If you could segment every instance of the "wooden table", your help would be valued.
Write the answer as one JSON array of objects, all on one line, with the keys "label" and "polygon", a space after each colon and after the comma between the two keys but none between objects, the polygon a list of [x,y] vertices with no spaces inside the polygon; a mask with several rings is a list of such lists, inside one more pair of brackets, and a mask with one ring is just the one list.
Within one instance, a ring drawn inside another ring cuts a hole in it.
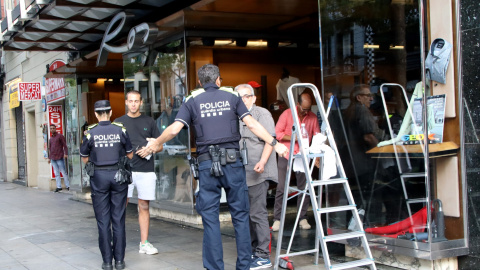
[{"label": "wooden table", "polygon": [[[372,155],[372,158],[395,158],[395,148],[400,158],[405,158],[408,154],[408,157],[413,158],[423,158],[424,156],[421,145],[418,144],[414,145],[390,145],[379,147],[373,148],[366,152],[367,154]],[[446,156],[451,156],[456,155],[459,149],[459,146],[453,142],[447,142],[432,144],[428,145],[429,154],[429,158],[434,158]]]}]

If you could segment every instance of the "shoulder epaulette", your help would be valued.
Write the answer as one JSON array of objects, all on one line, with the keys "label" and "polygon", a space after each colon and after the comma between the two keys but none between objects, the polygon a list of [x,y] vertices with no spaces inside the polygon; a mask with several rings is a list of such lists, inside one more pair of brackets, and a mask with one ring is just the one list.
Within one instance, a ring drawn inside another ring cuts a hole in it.
[{"label": "shoulder epaulette", "polygon": [[231,87],[220,87],[219,90],[225,91],[230,93],[236,96],[238,96],[238,92],[235,92],[233,88]]},{"label": "shoulder epaulette", "polygon": [[126,128],[124,127],[122,123],[116,122],[112,122],[112,124],[122,128],[122,130],[125,134],[126,131]]},{"label": "shoulder epaulette", "polygon": [[97,123],[95,124],[93,124],[88,126],[88,130],[90,130],[97,126],[99,124]]},{"label": "shoulder epaulette", "polygon": [[206,91],[202,88],[198,88],[194,90],[193,90],[190,95],[186,97],[185,102],[186,102],[191,98],[193,98],[205,92]]}]

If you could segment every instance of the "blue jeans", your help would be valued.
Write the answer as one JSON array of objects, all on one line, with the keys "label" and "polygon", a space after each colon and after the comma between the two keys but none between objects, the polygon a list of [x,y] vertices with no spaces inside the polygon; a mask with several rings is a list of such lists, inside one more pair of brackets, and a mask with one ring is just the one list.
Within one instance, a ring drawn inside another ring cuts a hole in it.
[{"label": "blue jeans", "polygon": [[65,186],[69,189],[70,185],[67,173],[65,167],[64,159],[61,159],[57,160],[51,160],[51,163],[54,169],[57,189],[62,187],[61,183],[61,179],[60,172],[63,174],[64,182],[65,182]]},{"label": "blue jeans", "polygon": [[222,241],[220,229],[219,214],[221,191],[222,186],[226,192],[228,207],[230,211],[235,232],[235,237],[237,248],[237,255],[236,270],[247,270],[250,268],[251,256],[251,246],[249,220],[249,204],[248,189],[246,182],[245,170],[243,165],[239,160],[221,167],[225,176],[217,177],[210,175],[211,160],[207,160],[199,163],[199,191],[197,195],[196,210],[202,217],[204,229],[203,250],[203,263],[205,268],[211,270],[224,270]]}]

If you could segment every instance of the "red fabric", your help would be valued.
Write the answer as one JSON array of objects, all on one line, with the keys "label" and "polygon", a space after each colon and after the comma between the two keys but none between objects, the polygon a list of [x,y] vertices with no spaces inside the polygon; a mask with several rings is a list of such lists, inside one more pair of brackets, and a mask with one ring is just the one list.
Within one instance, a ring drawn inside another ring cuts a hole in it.
[{"label": "red fabric", "polygon": [[368,228],[365,229],[365,232],[378,235],[381,235],[394,238],[407,232],[410,233],[417,233],[424,232],[427,219],[427,211],[426,206],[411,216],[401,221],[394,224],[382,227]]},{"label": "red fabric", "polygon": [[[275,127],[276,139],[282,143],[288,148],[290,149],[290,140],[282,140],[286,134],[287,135],[291,136],[293,123],[293,118],[291,109],[287,109],[281,114]],[[304,122],[308,133],[310,142],[315,134],[320,132],[319,124],[316,115],[310,111],[304,118],[300,118],[300,125]],[[294,147],[294,154],[297,154],[299,151],[299,146],[297,141]],[[288,156],[284,158],[288,159]]]}]

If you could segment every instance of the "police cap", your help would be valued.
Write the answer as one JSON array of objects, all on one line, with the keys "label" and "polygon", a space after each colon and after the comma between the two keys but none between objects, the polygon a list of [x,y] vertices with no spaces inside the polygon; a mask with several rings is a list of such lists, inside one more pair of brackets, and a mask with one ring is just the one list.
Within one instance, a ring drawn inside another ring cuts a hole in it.
[{"label": "police cap", "polygon": [[102,111],[111,110],[111,106],[109,100],[100,100],[96,102],[95,102],[94,106],[94,110],[97,111]]}]

